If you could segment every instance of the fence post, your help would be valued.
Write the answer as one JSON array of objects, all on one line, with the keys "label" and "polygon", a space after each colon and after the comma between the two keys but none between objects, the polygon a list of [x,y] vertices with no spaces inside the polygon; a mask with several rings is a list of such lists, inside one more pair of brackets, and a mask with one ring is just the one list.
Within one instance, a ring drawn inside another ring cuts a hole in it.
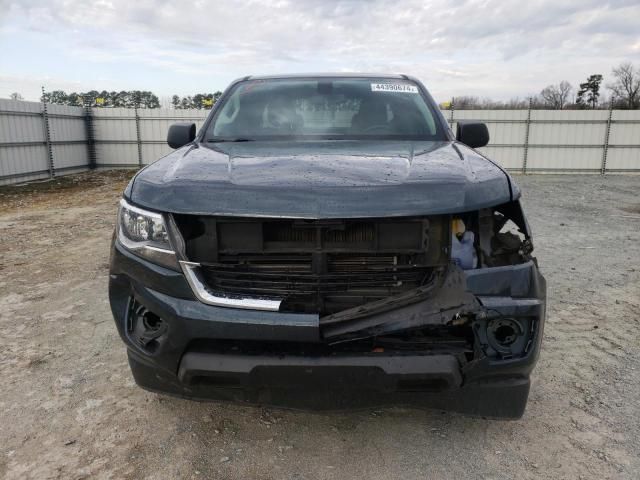
[{"label": "fence post", "polygon": [[97,167],[97,159],[95,141],[95,137],[93,117],[90,105],[85,105],[85,125],[87,140],[88,168],[92,170]]},{"label": "fence post", "polygon": [[53,154],[52,149],[50,132],[49,119],[46,99],[45,94],[44,86],[42,86],[42,100],[43,108],[42,112],[43,126],[45,135],[45,139],[47,155],[47,159],[49,175],[49,178],[53,178],[55,175],[55,171]]},{"label": "fence post", "polygon": [[454,121],[454,102],[455,98],[453,97],[451,98],[450,109],[450,118],[449,125],[450,123],[450,128],[452,128]]},{"label": "fence post", "polygon": [[530,97],[528,106],[526,123],[525,136],[523,159],[522,173],[526,175],[527,169],[528,153],[531,118],[532,101],[534,100]]},{"label": "fence post", "polygon": [[606,174],[606,167],[608,151],[611,126],[612,121],[613,101],[610,104],[606,126],[604,142],[602,159],[601,168],[601,174]]},{"label": "fence post", "polygon": [[140,128],[140,118],[138,112],[138,105],[136,104],[134,109],[135,115],[136,134],[137,140],[138,162],[140,168],[143,164],[142,159],[142,148]]}]

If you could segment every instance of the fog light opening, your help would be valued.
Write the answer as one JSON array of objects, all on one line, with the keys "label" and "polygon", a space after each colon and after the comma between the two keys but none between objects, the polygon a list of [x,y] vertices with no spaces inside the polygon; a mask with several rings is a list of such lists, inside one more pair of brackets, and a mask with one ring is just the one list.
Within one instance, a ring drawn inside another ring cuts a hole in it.
[{"label": "fog light opening", "polygon": [[494,318],[488,323],[486,332],[489,345],[503,356],[515,353],[514,348],[519,351],[524,335],[524,330],[521,324],[517,319],[506,317]]},{"label": "fog light opening", "polygon": [[144,326],[146,330],[150,333],[156,332],[162,329],[163,320],[157,315],[150,311],[146,311],[142,316],[142,321]]},{"label": "fog light opening", "polygon": [[152,312],[132,298],[130,301],[130,312],[127,321],[127,329],[128,335],[132,342],[148,353],[154,354],[159,348],[165,337],[164,336],[168,329],[168,324],[158,315]]},{"label": "fog light opening", "polygon": [[515,329],[510,325],[499,325],[495,330],[494,334],[497,341],[499,343],[502,345],[508,345],[512,344],[515,340],[517,335]]}]

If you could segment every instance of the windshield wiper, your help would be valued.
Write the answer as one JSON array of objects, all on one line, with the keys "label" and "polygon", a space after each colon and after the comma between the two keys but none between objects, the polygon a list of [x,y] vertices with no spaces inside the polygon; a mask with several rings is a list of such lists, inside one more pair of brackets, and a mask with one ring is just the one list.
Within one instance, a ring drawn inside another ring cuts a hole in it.
[{"label": "windshield wiper", "polygon": [[207,139],[207,143],[211,143],[230,142],[247,142],[254,141],[253,139],[245,138],[220,138],[212,137],[214,138]]}]

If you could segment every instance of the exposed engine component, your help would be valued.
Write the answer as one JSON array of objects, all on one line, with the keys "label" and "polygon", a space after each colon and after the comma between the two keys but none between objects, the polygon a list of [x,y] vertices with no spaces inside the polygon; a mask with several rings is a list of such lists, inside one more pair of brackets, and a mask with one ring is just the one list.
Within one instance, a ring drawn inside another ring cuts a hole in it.
[{"label": "exposed engine component", "polygon": [[454,218],[452,222],[452,251],[451,256],[454,263],[464,270],[472,269],[477,267],[478,260],[475,245],[475,236],[474,232],[467,230],[464,221],[459,218]]},{"label": "exposed engine component", "polygon": [[[528,226],[524,218],[519,202],[512,202],[507,204],[500,205],[491,209],[483,209],[474,214],[467,214],[463,216],[466,225],[466,230],[476,235],[474,246],[477,250],[479,260],[477,267],[493,267],[519,264],[531,260],[530,254],[533,249]],[[458,233],[457,238],[461,238]]]}]

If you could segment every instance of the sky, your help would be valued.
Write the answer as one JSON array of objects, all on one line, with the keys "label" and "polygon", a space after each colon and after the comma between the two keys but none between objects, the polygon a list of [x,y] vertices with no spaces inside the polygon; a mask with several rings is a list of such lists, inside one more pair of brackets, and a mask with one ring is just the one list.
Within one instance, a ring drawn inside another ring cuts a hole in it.
[{"label": "sky", "polygon": [[604,74],[605,84],[611,77],[611,68],[625,61],[640,66],[640,0],[603,1],[599,0],[452,0],[264,0],[184,1],[147,0],[0,0],[0,99],[18,91],[27,100],[38,100],[42,84],[48,90],[84,91],[91,90],[150,90],[162,97],[222,90],[235,78],[256,74],[315,72],[387,72],[411,74],[422,80],[438,102],[455,96],[468,95],[504,100],[537,94],[544,86],[566,80],[576,86],[592,73]]}]

